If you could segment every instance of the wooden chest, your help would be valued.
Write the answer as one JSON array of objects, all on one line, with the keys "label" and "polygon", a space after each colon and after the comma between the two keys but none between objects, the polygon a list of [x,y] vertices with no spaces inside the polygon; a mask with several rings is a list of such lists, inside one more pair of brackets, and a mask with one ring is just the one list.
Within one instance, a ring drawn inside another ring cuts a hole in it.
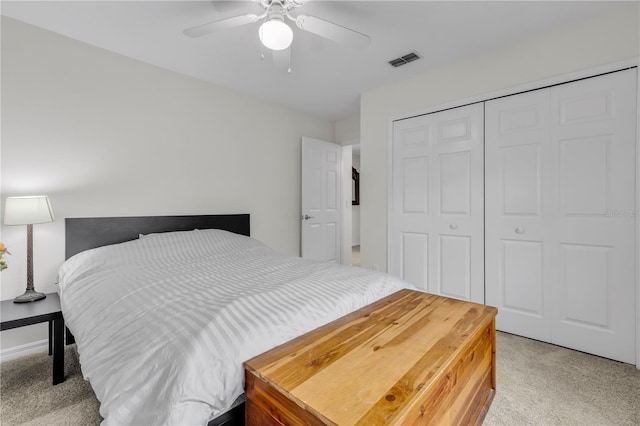
[{"label": "wooden chest", "polygon": [[352,425],[481,424],[495,394],[495,308],[409,290],[403,290],[245,362],[246,388],[246,420],[248,425]]}]

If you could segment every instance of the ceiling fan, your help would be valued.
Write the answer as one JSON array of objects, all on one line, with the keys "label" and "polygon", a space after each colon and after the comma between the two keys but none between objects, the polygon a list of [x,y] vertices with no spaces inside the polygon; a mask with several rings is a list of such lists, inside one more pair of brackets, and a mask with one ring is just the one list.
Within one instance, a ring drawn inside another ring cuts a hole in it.
[{"label": "ceiling fan", "polygon": [[195,38],[227,29],[262,21],[258,31],[259,37],[263,45],[269,49],[277,51],[287,49],[293,41],[293,32],[286,20],[294,21],[298,28],[331,40],[348,45],[355,48],[364,48],[370,43],[370,37],[365,34],[313,16],[300,14],[296,16],[292,15],[293,11],[310,0],[250,0],[264,7],[264,12],[260,14],[249,13],[208,23],[183,30],[184,35]]}]

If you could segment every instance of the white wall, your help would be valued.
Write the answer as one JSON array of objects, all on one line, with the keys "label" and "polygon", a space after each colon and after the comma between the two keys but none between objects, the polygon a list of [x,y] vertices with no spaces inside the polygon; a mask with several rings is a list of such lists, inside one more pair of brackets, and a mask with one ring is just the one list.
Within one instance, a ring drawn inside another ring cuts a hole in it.
[{"label": "white wall", "polygon": [[390,119],[459,100],[605,64],[639,56],[639,44],[640,34],[638,2],[629,2],[623,4],[611,14],[597,17],[482,56],[472,58],[445,68],[437,69],[408,80],[366,92],[361,96],[361,162],[363,179],[361,183],[361,263],[363,267],[379,266],[382,271],[387,269],[387,178]]},{"label": "white wall", "polygon": [[[54,292],[57,269],[64,260],[64,217],[237,213],[251,213],[252,235],[285,254],[298,255],[300,236],[300,144],[302,135],[325,140],[333,140],[333,123],[317,119],[244,95],[137,61],[7,18],[2,17],[2,123],[1,182],[2,202],[8,195],[49,194],[57,221],[34,226],[34,272],[36,290]],[[8,257],[9,269],[2,271],[0,293],[2,301],[23,293],[26,280],[26,228],[2,226],[2,240],[13,254]],[[46,337],[46,325],[2,332],[2,349]]]},{"label": "white wall", "polygon": [[358,142],[360,135],[360,117],[359,113],[347,118],[348,119],[341,120],[334,123],[335,127],[335,142],[342,145],[351,145]]}]

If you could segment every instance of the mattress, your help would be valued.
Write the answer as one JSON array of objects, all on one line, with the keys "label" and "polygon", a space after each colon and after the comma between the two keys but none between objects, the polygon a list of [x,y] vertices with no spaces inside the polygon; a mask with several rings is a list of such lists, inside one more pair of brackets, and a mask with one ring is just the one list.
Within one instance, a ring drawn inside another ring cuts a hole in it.
[{"label": "mattress", "polygon": [[408,286],[401,281],[388,275],[353,267],[309,261],[279,254],[257,240],[219,230],[196,230],[142,236],[137,240],[85,251],[70,258],[60,268],[59,277],[61,305],[67,326],[75,336],[83,375],[90,382],[101,405],[100,412],[106,425],[161,424],[202,425],[226,411],[243,392],[243,361]]}]

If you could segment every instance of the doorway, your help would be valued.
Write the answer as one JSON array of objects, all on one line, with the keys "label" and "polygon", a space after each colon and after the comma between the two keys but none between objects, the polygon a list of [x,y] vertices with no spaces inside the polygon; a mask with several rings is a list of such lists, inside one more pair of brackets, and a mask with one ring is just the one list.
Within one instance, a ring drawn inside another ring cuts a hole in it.
[{"label": "doorway", "polygon": [[360,193],[359,189],[360,181],[360,145],[358,139],[342,144],[342,191],[343,195],[342,234],[342,264],[356,266],[361,266],[360,257]]},{"label": "doorway", "polygon": [[352,191],[351,238],[351,246],[352,256],[351,265],[361,267],[360,258],[360,177],[361,166],[360,155],[360,144],[352,145]]}]

